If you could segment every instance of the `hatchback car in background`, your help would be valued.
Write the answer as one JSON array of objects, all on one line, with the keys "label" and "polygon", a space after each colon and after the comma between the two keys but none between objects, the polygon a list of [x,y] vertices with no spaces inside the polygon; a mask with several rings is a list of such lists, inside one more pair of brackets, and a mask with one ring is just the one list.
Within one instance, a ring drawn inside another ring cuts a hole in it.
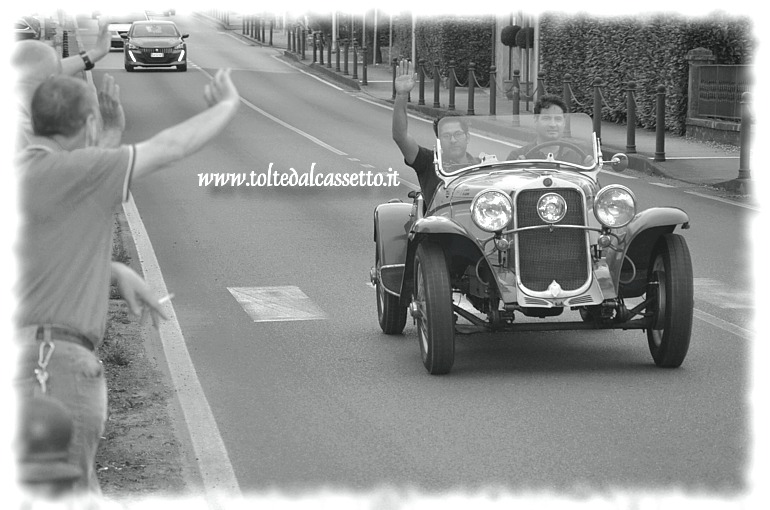
[{"label": "hatchback car in background", "polygon": [[111,33],[111,49],[122,49],[124,46],[124,40],[123,36],[128,32],[133,22],[146,20],[150,19],[145,11],[138,11],[136,12],[119,15],[110,15],[109,18],[110,22],[108,28]]},{"label": "hatchback car in background", "polygon": [[131,72],[137,67],[173,67],[182,72],[187,70],[187,49],[185,40],[190,34],[181,34],[174,22],[161,20],[134,22],[125,37],[124,60],[126,71]]}]

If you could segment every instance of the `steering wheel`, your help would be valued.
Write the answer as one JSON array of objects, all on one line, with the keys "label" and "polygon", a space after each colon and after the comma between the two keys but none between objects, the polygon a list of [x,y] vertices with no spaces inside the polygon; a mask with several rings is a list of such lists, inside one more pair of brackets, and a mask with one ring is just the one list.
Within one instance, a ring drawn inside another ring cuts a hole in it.
[{"label": "steering wheel", "polygon": [[532,147],[524,156],[526,160],[533,152],[544,147],[556,145],[559,149],[555,159],[561,159],[561,157],[565,148],[573,149],[580,157],[581,161],[585,160],[588,156],[579,146],[574,143],[562,140],[557,140],[540,143]]}]

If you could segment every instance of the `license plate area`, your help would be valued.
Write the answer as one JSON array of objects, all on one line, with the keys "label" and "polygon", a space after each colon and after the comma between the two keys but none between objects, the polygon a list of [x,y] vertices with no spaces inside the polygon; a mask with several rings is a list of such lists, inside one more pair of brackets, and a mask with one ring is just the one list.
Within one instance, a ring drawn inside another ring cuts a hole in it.
[{"label": "license plate area", "polygon": [[161,58],[165,55],[162,53],[161,53],[152,52],[150,55],[151,58]]}]

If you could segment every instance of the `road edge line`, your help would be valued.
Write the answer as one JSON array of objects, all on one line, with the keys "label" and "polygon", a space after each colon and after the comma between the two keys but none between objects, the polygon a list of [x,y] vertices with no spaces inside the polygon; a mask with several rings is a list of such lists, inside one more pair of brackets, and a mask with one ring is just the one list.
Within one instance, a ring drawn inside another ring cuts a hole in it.
[{"label": "road edge line", "polygon": [[[188,351],[172,303],[167,303],[165,310],[170,319],[160,322],[158,332],[174,387],[186,424],[196,457],[205,493],[210,496],[218,496],[224,494],[230,497],[241,497],[241,491],[226,449],[210,407],[204,393]],[[135,246],[144,277],[149,286],[160,295],[167,295],[168,291],[153,248],[132,196],[129,196],[129,200],[123,204],[123,209]]]}]

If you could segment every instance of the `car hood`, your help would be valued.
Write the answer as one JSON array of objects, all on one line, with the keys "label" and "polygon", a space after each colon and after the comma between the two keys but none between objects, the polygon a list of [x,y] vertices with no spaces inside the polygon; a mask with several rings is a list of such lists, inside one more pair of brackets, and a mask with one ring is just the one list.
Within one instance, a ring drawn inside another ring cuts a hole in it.
[{"label": "car hood", "polygon": [[[501,190],[512,196],[517,190],[527,187],[560,187],[573,185],[581,188],[587,197],[593,196],[598,188],[596,177],[597,172],[581,172],[536,168],[502,170],[495,168],[480,170],[445,180],[446,184],[444,198],[450,202],[471,200],[481,191],[492,188]],[[549,185],[545,183],[548,178],[552,181]]]},{"label": "car hood", "polygon": [[173,47],[181,43],[183,41],[178,37],[140,37],[136,38],[131,38],[130,42],[137,46],[143,47],[164,48]]}]

